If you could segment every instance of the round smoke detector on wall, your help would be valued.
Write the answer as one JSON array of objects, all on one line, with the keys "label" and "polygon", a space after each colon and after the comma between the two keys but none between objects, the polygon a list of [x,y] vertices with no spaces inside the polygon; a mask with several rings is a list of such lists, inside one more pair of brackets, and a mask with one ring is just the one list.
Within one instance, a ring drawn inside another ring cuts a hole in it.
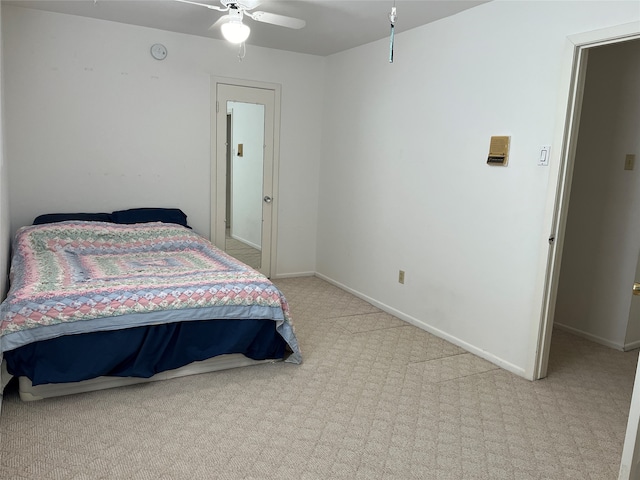
[{"label": "round smoke detector on wall", "polygon": [[162,60],[166,58],[167,54],[167,50],[165,46],[161,44],[154,44],[151,48],[151,55],[157,60]]}]

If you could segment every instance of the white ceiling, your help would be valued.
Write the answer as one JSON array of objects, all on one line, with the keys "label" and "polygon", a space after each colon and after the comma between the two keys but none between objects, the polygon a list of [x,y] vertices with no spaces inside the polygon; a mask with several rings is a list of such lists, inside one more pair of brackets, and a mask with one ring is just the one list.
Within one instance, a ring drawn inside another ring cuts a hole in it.
[{"label": "white ceiling", "polygon": [[[388,17],[394,0],[265,0],[255,10],[264,11],[299,18],[306,21],[306,26],[299,31],[244,19],[252,31],[246,44],[324,56],[388,37],[390,28]],[[203,7],[167,0],[3,0],[3,4],[8,4],[54,12],[83,16],[188,34],[221,39],[219,29],[207,30],[223,14]],[[395,0],[397,9],[396,33],[423,25],[487,2],[489,0]],[[200,0],[200,3],[221,4],[216,0]]]}]

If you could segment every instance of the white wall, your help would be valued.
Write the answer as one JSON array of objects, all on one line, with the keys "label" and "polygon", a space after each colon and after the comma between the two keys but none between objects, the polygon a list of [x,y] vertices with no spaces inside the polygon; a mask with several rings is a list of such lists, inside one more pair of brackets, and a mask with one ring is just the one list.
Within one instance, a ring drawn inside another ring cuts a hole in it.
[{"label": "white wall", "polygon": [[[6,172],[4,111],[3,105],[4,101],[4,43],[2,40],[2,11],[0,7],[0,299],[4,300],[5,296],[5,292],[8,287],[8,278],[6,274],[8,268],[9,256],[10,235],[9,230],[9,208],[8,201],[9,197],[8,188],[8,176]],[[3,397],[3,389],[0,388],[0,408],[1,408]],[[0,385],[4,384],[1,377],[0,379]],[[0,354],[0,363],[2,363],[2,354]]]},{"label": "white wall", "polygon": [[627,339],[627,329],[632,299],[632,290],[640,248],[640,185],[639,164],[633,172],[624,170],[625,154],[635,154],[640,160],[640,137],[638,133],[640,121],[640,40],[590,49],[576,155],[555,317],[555,323],[569,328],[601,343],[621,349],[627,344],[640,341],[640,316],[633,322]]},{"label": "white wall", "polygon": [[7,163],[5,159],[5,141],[4,102],[4,43],[2,40],[2,12],[0,8],[0,299],[4,299],[8,280],[7,275],[9,259],[10,241],[9,206],[9,185],[7,171]]},{"label": "white wall", "polygon": [[[246,243],[260,250],[261,246],[263,193],[263,172],[265,117],[265,109],[264,105],[235,102],[228,102],[228,112],[232,114],[232,141],[231,206],[230,233],[232,237]],[[238,155],[238,144],[243,144],[243,156]]]},{"label": "white wall", "polygon": [[[395,64],[387,64],[388,42],[384,40],[328,57],[319,211],[317,269],[321,275],[375,300],[385,308],[524,376],[532,376],[529,358],[532,324],[539,321],[541,300],[536,294],[540,258],[549,232],[542,228],[550,169],[537,166],[539,146],[550,143],[554,132],[563,55],[568,35],[638,20],[640,13],[637,2],[511,2],[495,1],[396,36]],[[485,165],[491,135],[511,135],[511,154],[508,168]],[[406,271],[406,285],[397,282],[399,268]]]},{"label": "white wall", "polygon": [[[220,41],[140,27],[2,5],[4,16],[7,158],[11,188],[11,226],[13,231],[43,212],[108,211],[125,208],[154,206],[183,208],[190,223],[199,234],[210,235],[210,111],[211,103],[210,76],[218,76],[282,84],[282,107],[277,274],[314,271],[321,112],[321,95],[311,93],[323,90],[324,58],[249,46],[244,61],[238,62],[237,50]],[[165,61],[155,61],[148,52],[153,43],[162,43],[169,49]]]}]

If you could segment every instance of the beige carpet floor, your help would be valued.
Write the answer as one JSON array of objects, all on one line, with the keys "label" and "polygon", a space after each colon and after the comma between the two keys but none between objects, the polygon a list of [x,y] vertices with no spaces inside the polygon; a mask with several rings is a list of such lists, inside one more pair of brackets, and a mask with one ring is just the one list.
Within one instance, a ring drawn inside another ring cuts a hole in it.
[{"label": "beige carpet floor", "polygon": [[225,252],[255,269],[259,270],[261,266],[261,260],[262,252],[237,239],[232,238],[230,234],[230,230],[226,228],[225,248]]},{"label": "beige carpet floor", "polygon": [[398,319],[321,280],[312,277],[276,280],[290,302],[305,362],[301,365],[275,363],[23,404],[11,385],[5,395],[0,417],[1,461],[0,478],[7,479],[454,479],[613,479],[617,477],[638,352],[620,353],[559,331],[554,332],[548,379],[536,382],[526,381]]}]

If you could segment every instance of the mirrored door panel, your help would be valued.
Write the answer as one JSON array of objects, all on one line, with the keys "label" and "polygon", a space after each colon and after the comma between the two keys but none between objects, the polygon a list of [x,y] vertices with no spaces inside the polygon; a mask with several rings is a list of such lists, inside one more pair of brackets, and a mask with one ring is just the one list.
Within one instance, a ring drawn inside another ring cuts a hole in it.
[{"label": "mirrored door panel", "polygon": [[226,252],[252,267],[260,271],[262,252],[262,228],[264,195],[263,182],[264,158],[265,105],[255,104],[227,100],[226,108],[228,121],[227,176],[227,206],[225,222],[225,235],[224,248]]},{"label": "mirrored door panel", "polygon": [[212,237],[218,247],[269,277],[276,250],[272,233],[277,200],[274,196],[275,97],[275,90],[217,83],[216,88],[216,155],[214,174],[215,182]]}]

